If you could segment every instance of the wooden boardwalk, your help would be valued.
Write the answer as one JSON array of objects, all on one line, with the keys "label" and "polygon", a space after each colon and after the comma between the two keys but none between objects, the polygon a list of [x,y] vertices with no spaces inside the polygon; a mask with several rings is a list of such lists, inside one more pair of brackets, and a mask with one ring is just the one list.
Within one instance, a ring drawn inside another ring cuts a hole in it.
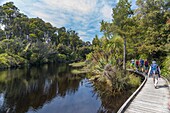
[{"label": "wooden boardwalk", "polygon": [[168,109],[168,103],[170,95],[168,85],[164,79],[163,78],[159,78],[158,85],[158,87],[159,88],[155,89],[153,84],[153,80],[152,78],[148,78],[144,86],[133,100],[127,108],[126,110],[125,108],[125,113],[170,113],[170,111]]}]

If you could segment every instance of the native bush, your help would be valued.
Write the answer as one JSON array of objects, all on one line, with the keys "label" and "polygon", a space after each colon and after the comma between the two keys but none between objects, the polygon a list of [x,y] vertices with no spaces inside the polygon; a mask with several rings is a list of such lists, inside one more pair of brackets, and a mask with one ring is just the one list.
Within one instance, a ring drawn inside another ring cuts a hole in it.
[{"label": "native bush", "polygon": [[111,64],[106,64],[104,68],[103,76],[107,78],[107,80],[110,80],[106,82],[110,85],[108,86],[111,86],[113,91],[116,92],[120,92],[124,90],[128,86],[127,81],[128,80],[127,77],[124,77],[123,72],[117,68],[116,67],[115,65],[113,68]]},{"label": "native bush", "polygon": [[130,73],[129,78],[128,84],[132,87],[133,87],[137,88],[141,83],[141,79],[137,76],[133,75],[135,74],[131,74]]},{"label": "native bush", "polygon": [[57,59],[59,62],[63,62],[66,61],[67,57],[65,54],[57,54]]},{"label": "native bush", "polygon": [[0,54],[0,67],[2,68],[6,68],[16,66],[22,65],[27,62],[26,61],[26,60],[21,57],[17,55],[15,55],[11,53],[4,53]]},{"label": "native bush", "polygon": [[162,74],[160,74],[168,78],[169,82],[170,80],[170,55],[168,56],[167,56],[162,65],[163,65]]}]

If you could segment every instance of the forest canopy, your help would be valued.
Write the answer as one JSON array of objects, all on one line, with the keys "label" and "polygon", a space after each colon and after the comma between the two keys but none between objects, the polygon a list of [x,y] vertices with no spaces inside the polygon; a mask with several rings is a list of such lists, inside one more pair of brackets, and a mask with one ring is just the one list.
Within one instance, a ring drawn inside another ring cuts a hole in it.
[{"label": "forest canopy", "polygon": [[91,46],[90,42],[85,42],[81,40],[76,31],[70,29],[68,30],[64,27],[58,28],[51,25],[51,23],[43,21],[40,17],[34,18],[30,18],[25,15],[26,14],[21,13],[19,9],[15,6],[13,2],[8,2],[0,6],[0,25],[4,27],[0,29],[0,67],[3,68],[7,67],[16,66],[27,63],[32,64],[39,64],[49,62],[61,62],[72,61],[76,60],[85,59],[85,55],[90,52],[91,52],[91,50],[90,46]]}]

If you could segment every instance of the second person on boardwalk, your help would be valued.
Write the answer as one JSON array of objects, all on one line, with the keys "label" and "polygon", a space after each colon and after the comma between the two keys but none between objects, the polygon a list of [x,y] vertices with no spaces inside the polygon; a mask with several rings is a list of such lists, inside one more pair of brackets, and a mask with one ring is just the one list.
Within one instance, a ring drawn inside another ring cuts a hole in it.
[{"label": "second person on boardwalk", "polygon": [[145,74],[147,74],[149,69],[149,63],[147,59],[146,59],[144,63],[144,66]]}]

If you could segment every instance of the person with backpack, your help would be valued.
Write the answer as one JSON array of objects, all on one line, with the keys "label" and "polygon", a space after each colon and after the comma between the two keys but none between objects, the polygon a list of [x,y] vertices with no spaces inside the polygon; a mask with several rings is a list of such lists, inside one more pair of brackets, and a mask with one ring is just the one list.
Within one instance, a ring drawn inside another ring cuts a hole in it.
[{"label": "person with backpack", "polygon": [[148,77],[152,74],[154,86],[156,89],[157,87],[159,74],[161,73],[160,70],[160,69],[158,65],[157,63],[156,65],[156,61],[152,61],[152,63],[149,70],[148,75]]},{"label": "person with backpack", "polygon": [[144,60],[142,59],[140,59],[140,67],[142,72],[143,72],[144,62]]},{"label": "person with backpack", "polygon": [[135,64],[135,60],[133,58],[131,61],[131,68],[134,69]]},{"label": "person with backpack", "polygon": [[147,74],[149,69],[149,63],[147,59],[144,61],[144,69],[145,67],[144,71],[145,69],[145,74]]},{"label": "person with backpack", "polygon": [[139,60],[136,60],[135,64],[136,68],[136,71],[138,71],[139,67]]}]

